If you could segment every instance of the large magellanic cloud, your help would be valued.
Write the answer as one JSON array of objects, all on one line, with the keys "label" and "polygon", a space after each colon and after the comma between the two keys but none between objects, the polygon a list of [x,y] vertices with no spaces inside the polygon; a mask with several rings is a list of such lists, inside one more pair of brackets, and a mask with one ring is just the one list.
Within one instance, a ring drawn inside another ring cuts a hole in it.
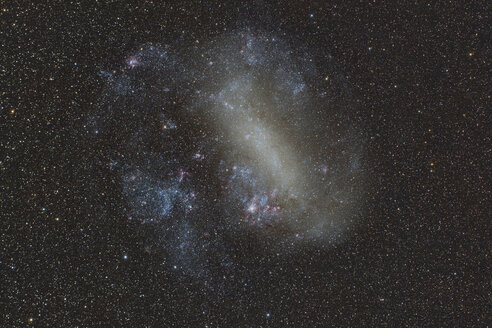
[{"label": "large magellanic cloud", "polygon": [[364,140],[354,101],[344,81],[328,53],[317,49],[317,56],[310,55],[309,48],[278,36],[241,29],[199,44],[179,40],[169,45],[145,45],[127,57],[124,66],[120,70],[100,72],[106,84],[97,113],[90,120],[94,141],[106,144],[108,161],[115,176],[119,179],[128,217],[154,227],[159,243],[167,252],[170,263],[196,275],[207,276],[214,270],[231,270],[235,263],[230,255],[239,239],[252,237],[260,248],[289,252],[298,250],[307,245],[323,247],[340,239],[344,231],[355,223],[360,209],[364,177],[361,165]]}]

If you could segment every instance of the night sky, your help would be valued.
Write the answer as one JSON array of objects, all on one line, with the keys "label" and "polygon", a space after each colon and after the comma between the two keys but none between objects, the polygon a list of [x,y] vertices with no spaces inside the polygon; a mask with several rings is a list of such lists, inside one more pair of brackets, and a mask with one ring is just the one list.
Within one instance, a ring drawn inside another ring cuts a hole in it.
[{"label": "night sky", "polygon": [[144,2],[138,5],[129,2],[7,1],[0,8],[0,196],[0,327],[486,327],[491,321],[491,222],[490,7],[485,1],[405,2],[223,1]]}]

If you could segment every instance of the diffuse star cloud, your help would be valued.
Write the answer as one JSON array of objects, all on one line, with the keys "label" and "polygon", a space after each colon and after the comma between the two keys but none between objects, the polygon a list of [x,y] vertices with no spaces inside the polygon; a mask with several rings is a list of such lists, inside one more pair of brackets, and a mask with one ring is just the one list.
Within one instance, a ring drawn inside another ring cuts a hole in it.
[{"label": "diffuse star cloud", "polygon": [[[319,102],[314,90],[308,90],[299,67],[291,57],[289,48],[277,39],[245,34],[225,38],[216,51],[224,68],[222,73],[213,79],[219,81],[219,87],[209,92],[207,99],[213,99],[201,108],[207,113],[207,118],[215,123],[230,148],[223,152],[233,170],[240,164],[248,169],[248,175],[242,174],[241,189],[234,185],[238,179],[236,174],[230,193],[226,193],[242,203],[248,223],[257,227],[281,225],[287,236],[297,236],[296,240],[310,241],[327,236],[333,237],[346,226],[361,186],[356,183],[356,173],[347,162],[343,173],[328,178],[326,174],[333,158],[337,158],[336,150],[323,147],[330,135],[325,131],[330,128],[329,115],[316,113]],[[346,136],[354,144],[344,143],[345,152],[357,153],[355,138]],[[342,185],[341,175],[350,176]],[[309,77],[313,68],[309,67],[305,75]],[[236,216],[243,220],[240,209]],[[328,112],[330,108],[322,108]]]}]

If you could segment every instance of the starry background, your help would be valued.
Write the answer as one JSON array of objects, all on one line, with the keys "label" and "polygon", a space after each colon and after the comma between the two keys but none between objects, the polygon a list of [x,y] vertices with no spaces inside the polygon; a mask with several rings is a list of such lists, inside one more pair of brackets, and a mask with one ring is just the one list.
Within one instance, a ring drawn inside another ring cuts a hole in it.
[{"label": "starry background", "polygon": [[[321,1],[229,2],[144,3],[137,5],[121,2],[38,3],[16,2],[3,3],[0,14],[2,48],[0,104],[1,118],[0,187],[1,243],[0,266],[2,298],[0,310],[3,327],[93,327],[259,327],[398,326],[486,326],[491,301],[490,264],[491,235],[490,226],[490,66],[486,59],[490,52],[490,9],[485,2],[435,3],[383,2],[333,4]],[[202,281],[162,263],[167,255],[142,222],[128,221],[126,204],[121,195],[121,184],[108,169],[105,141],[92,144],[87,138],[87,121],[99,107],[105,86],[100,72],[124,69],[130,57],[144,44],[164,44],[182,39],[196,43],[251,25],[276,34],[297,35],[311,49],[327,49],[347,85],[338,86],[350,90],[366,136],[364,166],[367,183],[360,220],[344,234],[343,241],[324,247],[302,247],[286,258],[245,250],[233,266],[258,269],[236,270],[251,285],[244,289],[228,275],[217,289],[203,287]]]}]

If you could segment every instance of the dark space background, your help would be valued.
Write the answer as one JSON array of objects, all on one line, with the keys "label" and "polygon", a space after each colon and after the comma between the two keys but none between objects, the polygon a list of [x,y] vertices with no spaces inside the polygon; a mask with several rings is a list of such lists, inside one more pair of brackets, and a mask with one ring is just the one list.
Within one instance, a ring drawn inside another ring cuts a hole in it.
[{"label": "dark space background", "polygon": [[[1,224],[0,245],[1,327],[328,327],[333,326],[484,327],[490,324],[491,296],[491,227],[490,52],[490,5],[484,2],[343,2],[338,4],[321,1],[228,2],[146,2],[138,5],[128,2],[8,2],[0,7],[1,60],[0,65],[0,212]],[[284,261],[263,257],[256,259],[259,267],[275,270],[273,275],[255,278],[256,285],[243,294],[235,288],[218,298],[205,291],[191,278],[161,267],[162,253],[148,250],[148,236],[139,225],[123,219],[117,182],[109,176],[100,161],[99,149],[86,142],[84,125],[99,100],[104,86],[98,72],[124,66],[126,57],[145,43],[167,43],[180,38],[202,40],[250,23],[272,31],[300,36],[309,45],[328,48],[359,104],[368,140],[365,149],[366,174],[369,182],[365,191],[363,216],[341,243],[322,249],[308,248]]]}]

